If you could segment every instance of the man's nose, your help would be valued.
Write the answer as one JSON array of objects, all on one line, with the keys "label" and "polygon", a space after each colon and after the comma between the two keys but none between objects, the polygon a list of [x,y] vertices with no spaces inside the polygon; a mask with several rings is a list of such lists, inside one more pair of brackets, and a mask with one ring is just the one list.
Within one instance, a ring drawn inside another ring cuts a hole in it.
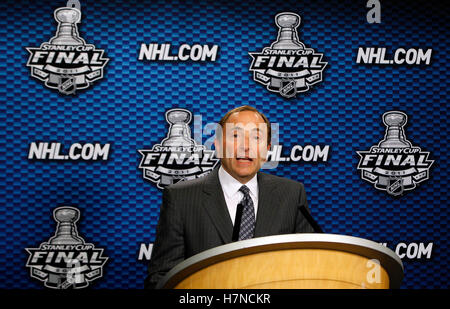
[{"label": "man's nose", "polygon": [[250,150],[250,139],[248,134],[245,134],[245,136],[242,136],[238,141],[238,157],[240,157],[249,156]]},{"label": "man's nose", "polygon": [[240,150],[241,149],[248,151],[249,147],[250,147],[249,145],[250,141],[249,134],[245,134],[244,136],[240,138],[238,142],[240,143],[238,145]]}]

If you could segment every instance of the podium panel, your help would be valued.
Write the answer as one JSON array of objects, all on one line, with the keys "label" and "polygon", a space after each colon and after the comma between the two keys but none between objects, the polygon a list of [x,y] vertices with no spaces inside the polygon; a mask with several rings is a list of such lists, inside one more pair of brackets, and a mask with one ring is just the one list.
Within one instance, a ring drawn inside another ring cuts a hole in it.
[{"label": "podium panel", "polygon": [[208,250],[189,258],[172,269],[160,284],[162,288],[191,289],[351,289],[378,289],[399,288],[403,275],[403,266],[401,260],[390,249],[369,240],[348,236],[325,234],[291,234],[257,238],[233,243]]}]

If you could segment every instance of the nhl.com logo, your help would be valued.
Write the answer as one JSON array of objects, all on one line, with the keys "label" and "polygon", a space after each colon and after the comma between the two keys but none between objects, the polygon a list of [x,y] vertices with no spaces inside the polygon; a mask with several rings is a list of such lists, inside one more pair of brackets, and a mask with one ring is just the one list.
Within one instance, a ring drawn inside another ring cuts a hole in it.
[{"label": "nhl.com logo", "polygon": [[42,243],[38,248],[25,248],[29,255],[26,267],[30,268],[30,276],[43,282],[46,287],[54,289],[79,289],[88,287],[90,282],[102,277],[103,273],[103,267],[109,257],[103,256],[103,249],[97,248],[91,243],[87,243],[79,235],[77,231],[76,224],[80,216],[80,211],[76,208],[68,206],[63,206],[55,209],[53,213],[53,218],[57,223],[56,234],[46,242]]},{"label": "nhl.com logo", "polygon": [[375,188],[379,190],[385,191],[392,196],[401,196],[406,191],[415,189],[417,184],[426,180],[429,178],[429,170],[434,161],[428,159],[430,153],[423,151],[420,147],[414,146],[406,138],[403,127],[407,124],[407,115],[399,111],[390,111],[383,114],[383,122],[386,127],[386,131],[384,139],[377,144],[371,147],[369,151],[357,151],[360,159],[357,169],[361,171],[361,175],[362,179],[374,184]]},{"label": "nhl.com logo", "polygon": [[148,181],[156,184],[158,188],[163,189],[167,186],[183,180],[188,180],[193,179],[207,175],[216,165],[220,160],[216,158],[213,150],[209,150],[203,145],[198,145],[195,140],[191,138],[191,133],[189,125],[192,119],[192,113],[186,109],[177,108],[166,111],[165,116],[166,120],[170,125],[167,136],[160,144],[156,144],[150,149],[138,150],[142,157],[139,167],[143,172],[143,178]]},{"label": "nhl.com logo", "polygon": [[283,12],[275,16],[275,23],[279,29],[277,41],[273,42],[270,47],[266,47],[260,52],[250,52],[249,54],[252,58],[250,69],[253,73],[254,80],[266,86],[269,91],[278,93],[285,98],[291,98],[296,96],[296,94],[308,91],[312,85],[316,84],[322,81],[322,73],[328,63],[322,61],[323,54],[317,53],[311,48],[307,48],[298,38],[297,28],[300,24],[301,19],[299,15],[289,12]]},{"label": "nhl.com logo", "polygon": [[80,21],[81,17],[81,11],[73,7],[64,7],[54,10],[54,17],[58,24],[56,35],[47,42],[42,43],[39,48],[29,47],[26,48],[30,54],[27,65],[31,70],[31,76],[39,80],[43,81],[48,88],[57,89],[61,94],[68,95],[75,94],[76,90],[87,88],[95,81],[103,78],[103,70],[109,59],[104,57],[103,58],[104,50],[98,49],[92,44],[88,44],[79,36],[77,25]]}]

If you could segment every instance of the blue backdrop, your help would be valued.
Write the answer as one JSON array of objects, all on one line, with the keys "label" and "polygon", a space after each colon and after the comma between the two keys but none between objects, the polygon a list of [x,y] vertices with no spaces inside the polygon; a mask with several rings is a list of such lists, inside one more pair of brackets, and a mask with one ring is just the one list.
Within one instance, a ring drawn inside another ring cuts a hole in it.
[{"label": "blue backdrop", "polygon": [[[1,130],[0,197],[0,288],[43,288],[42,283],[30,277],[25,248],[36,247],[53,236],[56,227],[51,213],[56,206],[74,205],[82,211],[78,229],[84,240],[104,249],[109,259],[104,268],[104,276],[90,285],[95,288],[143,288],[147,262],[137,260],[140,243],[153,243],[159,212],[162,191],[142,178],[139,149],[149,149],[166,137],[168,126],[163,114],[170,108],[185,108],[203,117],[204,123],[218,121],[229,109],[245,104],[258,108],[273,122],[280,123],[280,143],[286,148],[309,144],[330,145],[330,157],[326,163],[299,163],[283,164],[268,172],[304,182],[313,215],[326,232],[351,235],[391,244],[415,242],[433,243],[432,259],[403,260],[405,269],[403,288],[448,288],[448,210],[447,197],[448,107],[448,6],[436,1],[382,2],[382,19],[380,24],[366,23],[366,1],[199,1],[187,3],[183,1],[81,1],[82,20],[79,26],[80,37],[104,51],[110,60],[105,69],[104,78],[73,96],[64,96],[31,77],[26,63],[29,55],[25,47],[36,47],[54,36],[57,25],[53,17],[54,10],[65,5],[65,1],[2,1],[0,5],[0,126]],[[298,32],[300,41],[324,55],[328,65],[323,72],[323,81],[308,92],[288,100],[256,83],[249,69],[251,58],[248,53],[260,51],[276,39],[275,14],[285,11],[295,12],[303,18]],[[409,116],[406,132],[407,139],[427,152],[435,161],[430,171],[430,178],[400,198],[393,198],[360,178],[357,150],[367,150],[383,138],[385,128],[381,121],[382,114],[391,110],[401,110]],[[56,141],[66,145],[81,141],[111,143],[112,152],[108,161],[84,162],[31,161],[27,159],[29,146],[33,141]],[[176,47],[184,43],[217,44],[221,48],[216,62],[154,62],[137,60],[141,43],[169,43]],[[355,64],[359,46],[370,47],[433,49],[431,65],[404,65],[388,66]]]}]

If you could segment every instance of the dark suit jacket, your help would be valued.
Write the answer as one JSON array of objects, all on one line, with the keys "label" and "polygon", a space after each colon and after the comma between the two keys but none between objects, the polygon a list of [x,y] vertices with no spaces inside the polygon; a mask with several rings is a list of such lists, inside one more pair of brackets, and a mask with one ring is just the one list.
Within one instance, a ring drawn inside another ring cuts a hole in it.
[{"label": "dark suit jacket", "polygon": [[[226,204],[223,192],[218,177],[218,170],[216,167],[211,173],[204,177],[189,181],[177,183],[166,188],[163,192],[163,200],[156,232],[156,237],[149,266],[149,274],[145,282],[145,288],[155,288],[158,282],[169,270],[182,261],[205,250],[232,242],[233,225]],[[254,237],[258,237],[282,234],[314,232],[312,228],[299,210],[300,205],[304,205],[308,210],[305,191],[303,185],[298,182],[264,173],[257,172],[259,196]]]}]

